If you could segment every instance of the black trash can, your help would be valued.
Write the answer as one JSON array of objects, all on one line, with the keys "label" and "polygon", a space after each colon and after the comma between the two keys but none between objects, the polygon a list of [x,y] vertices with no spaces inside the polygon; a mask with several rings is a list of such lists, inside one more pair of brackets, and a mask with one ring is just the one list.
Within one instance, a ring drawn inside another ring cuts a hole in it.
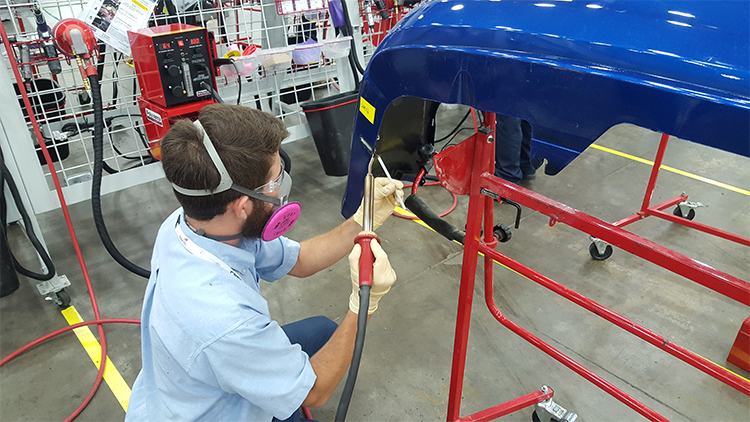
[{"label": "black trash can", "polygon": [[331,176],[344,176],[348,174],[348,170],[351,148],[351,141],[357,108],[358,92],[349,92],[306,103],[301,105],[307,119],[325,174]]}]

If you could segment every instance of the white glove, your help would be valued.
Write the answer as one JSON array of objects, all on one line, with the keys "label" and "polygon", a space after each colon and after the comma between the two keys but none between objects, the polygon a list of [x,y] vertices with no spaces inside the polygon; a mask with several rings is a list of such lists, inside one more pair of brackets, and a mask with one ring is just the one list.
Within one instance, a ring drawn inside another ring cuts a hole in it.
[{"label": "white glove", "polygon": [[[380,227],[392,213],[398,200],[396,195],[400,195],[403,199],[403,182],[396,180],[392,183],[386,178],[379,177],[374,179],[373,219],[373,231]],[[363,204],[361,204],[354,216],[355,221],[361,226],[363,226]]]},{"label": "white glove", "polygon": [[[370,300],[368,310],[368,315],[372,314],[377,310],[379,301],[390,289],[397,277],[389,262],[388,257],[381,247],[377,240],[371,239],[371,249],[375,258],[373,268],[373,283],[370,293]],[[350,269],[352,284],[349,307],[352,312],[358,313],[359,309],[359,261],[362,249],[359,244],[356,244],[349,256]]]}]

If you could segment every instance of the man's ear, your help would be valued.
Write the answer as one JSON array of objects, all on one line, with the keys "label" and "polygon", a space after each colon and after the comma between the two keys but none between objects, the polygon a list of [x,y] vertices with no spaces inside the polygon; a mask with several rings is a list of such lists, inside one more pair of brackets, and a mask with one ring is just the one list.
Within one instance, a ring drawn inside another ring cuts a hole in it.
[{"label": "man's ear", "polygon": [[252,211],[253,203],[248,196],[243,196],[229,203],[227,207],[227,210],[234,214],[237,218],[245,219],[249,216]]}]

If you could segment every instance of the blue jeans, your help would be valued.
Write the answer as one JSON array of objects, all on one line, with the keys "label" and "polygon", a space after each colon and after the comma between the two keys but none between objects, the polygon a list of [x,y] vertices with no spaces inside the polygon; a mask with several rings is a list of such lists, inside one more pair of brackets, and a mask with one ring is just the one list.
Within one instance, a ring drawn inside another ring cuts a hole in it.
[{"label": "blue jeans", "polygon": [[[326,344],[338,326],[335,322],[324,316],[315,316],[281,326],[292,344],[299,344],[304,352],[311,357]],[[289,418],[283,421],[296,422],[308,419],[302,419],[301,410],[297,409]],[[273,422],[281,422],[274,417]]]},{"label": "blue jeans", "polygon": [[525,176],[530,176],[535,174],[535,170],[530,161],[530,155],[532,132],[530,124],[524,120],[514,117],[497,114],[496,116],[495,175],[516,184]]}]

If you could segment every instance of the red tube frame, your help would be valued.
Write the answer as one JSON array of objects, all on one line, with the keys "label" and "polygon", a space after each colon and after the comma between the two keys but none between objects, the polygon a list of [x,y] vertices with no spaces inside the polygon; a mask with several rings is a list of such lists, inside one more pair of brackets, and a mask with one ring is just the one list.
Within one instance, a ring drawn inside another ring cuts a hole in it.
[{"label": "red tube frame", "polygon": [[651,207],[650,204],[660,169],[669,139],[669,135],[662,134],[656,157],[654,162],[642,205],[641,210],[635,214],[613,223],[613,226],[619,227],[623,227],[632,223],[650,216],[661,218],[669,221],[678,224],[723,238],[727,240],[747,246],[750,246],[750,238],[748,238],[713,227],[699,223],[667,213],[663,212],[663,210],[684,201],[687,201],[688,197],[686,194],[673,198],[661,204]]},{"label": "red tube frame", "polygon": [[[569,207],[500,179],[489,172],[494,166],[494,134],[495,118],[494,113],[484,113],[484,124],[489,130],[474,136],[474,156],[466,158],[472,162],[471,186],[461,280],[459,295],[447,417],[448,422],[459,421],[489,420],[504,415],[503,411],[519,398],[460,419],[460,409],[478,253],[484,253],[485,301],[490,311],[501,324],[650,420],[663,421],[668,420],[505,317],[495,304],[493,296],[493,259],[659,348],[749,396],[750,384],[747,380],[635,323],[595,302],[494,250],[492,234],[494,203],[488,193],[513,200],[550,217],[550,226],[560,221],[597,237],[693,280],[742,303],[750,306],[750,284],[642,238]],[[655,164],[643,208],[648,209],[659,165]],[[676,198],[651,209],[671,206]],[[482,218],[485,226],[484,239],[480,239]]]}]

